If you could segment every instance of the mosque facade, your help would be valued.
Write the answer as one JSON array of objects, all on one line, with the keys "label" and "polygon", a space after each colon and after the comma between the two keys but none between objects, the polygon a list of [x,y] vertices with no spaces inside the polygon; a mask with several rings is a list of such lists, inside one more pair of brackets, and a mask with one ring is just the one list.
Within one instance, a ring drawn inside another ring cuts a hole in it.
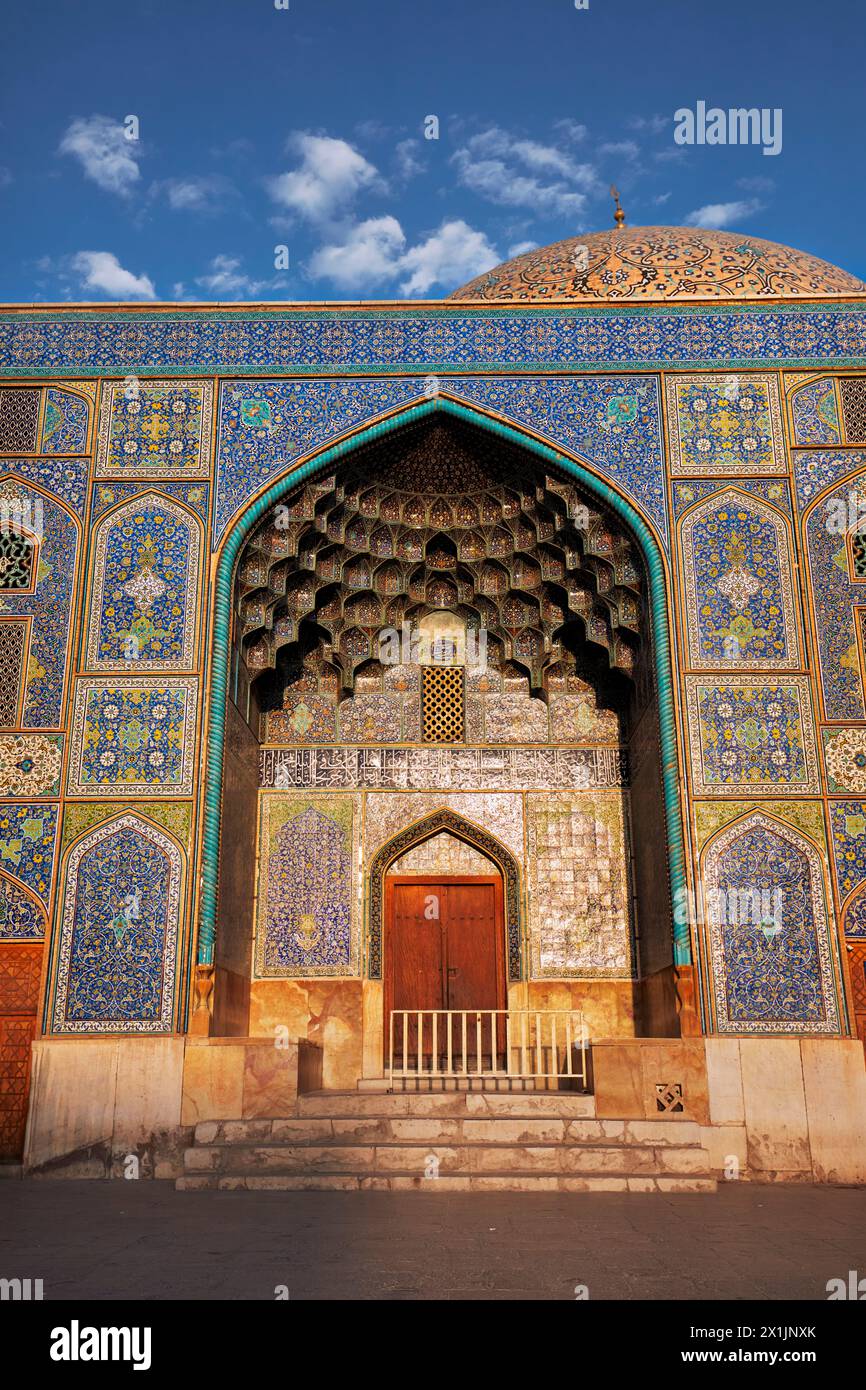
[{"label": "mosque facade", "polygon": [[[866,285],[811,255],[732,232],[619,226],[523,254],[437,303],[5,307],[0,321],[0,1159],[36,1171],[117,1173],[132,1150],[155,1175],[173,1176],[194,1123],[284,1116],[304,1088],[344,1093],[394,1084],[394,1017],[494,1013],[491,1070],[513,1070],[501,1029],[544,1018],[580,1020],[592,1063],[586,1083],[600,1117],[698,1123],[717,1172],[733,1151],[749,1176],[866,1182]],[[403,1035],[410,1067],[425,1056],[414,1021]]]}]

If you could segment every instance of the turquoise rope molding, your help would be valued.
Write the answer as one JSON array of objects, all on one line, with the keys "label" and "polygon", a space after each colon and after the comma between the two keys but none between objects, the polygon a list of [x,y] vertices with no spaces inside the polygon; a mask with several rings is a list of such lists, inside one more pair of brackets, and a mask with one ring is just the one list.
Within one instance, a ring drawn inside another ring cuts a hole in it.
[{"label": "turquoise rope molding", "polygon": [[[684,841],[679,792],[670,640],[664,570],[656,537],[634,508],[616,491],[577,462],[564,456],[561,452],[456,401],[441,397],[410,406],[333,446],[273,483],[266,492],[241,515],[223,547],[217,569],[211,672],[209,721],[206,751],[207,766],[202,854],[202,886],[198,943],[198,964],[208,965],[213,962],[217,913],[218,867],[226,712],[230,659],[233,579],[236,560],[250,531],[287,491],[317,472],[327,468],[356,449],[431,414],[441,412],[486,429],[572,475],[627,523],[640,543],[649,570],[652,625],[658,692],[667,847],[672,902],[685,901]],[[674,923],[674,960],[677,965],[690,965],[692,960],[688,923]]]}]

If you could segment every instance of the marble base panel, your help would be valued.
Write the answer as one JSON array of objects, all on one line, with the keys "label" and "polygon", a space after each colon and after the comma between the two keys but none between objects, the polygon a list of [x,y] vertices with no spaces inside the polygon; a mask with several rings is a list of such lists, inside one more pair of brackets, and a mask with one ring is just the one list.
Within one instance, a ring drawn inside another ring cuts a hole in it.
[{"label": "marble base panel", "polygon": [[532,981],[509,985],[508,993],[509,1007],[515,1009],[581,1010],[585,1018],[590,1038],[633,1038],[636,1033],[636,983],[630,980],[595,980]]},{"label": "marble base panel", "polygon": [[327,1089],[353,1089],[363,1073],[363,982],[359,980],[325,979],[305,980],[256,980],[250,985],[250,1036],[273,1038],[282,1029],[289,1038],[305,1039],[323,1048],[323,1086]]}]

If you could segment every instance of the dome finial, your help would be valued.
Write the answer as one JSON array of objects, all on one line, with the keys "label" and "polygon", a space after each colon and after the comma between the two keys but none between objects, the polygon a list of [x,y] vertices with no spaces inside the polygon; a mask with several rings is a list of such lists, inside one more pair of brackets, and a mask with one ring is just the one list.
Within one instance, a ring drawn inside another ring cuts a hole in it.
[{"label": "dome finial", "polygon": [[620,228],[625,224],[625,214],[620,205],[620,195],[618,190],[615,185],[611,185],[610,192],[615,201],[615,205],[614,220],[617,227]]}]

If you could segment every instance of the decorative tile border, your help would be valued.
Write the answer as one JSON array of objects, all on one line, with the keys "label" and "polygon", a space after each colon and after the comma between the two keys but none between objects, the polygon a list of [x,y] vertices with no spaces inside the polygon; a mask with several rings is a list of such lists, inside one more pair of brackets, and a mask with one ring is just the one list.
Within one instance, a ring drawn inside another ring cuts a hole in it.
[{"label": "decorative tile border", "polygon": [[279,308],[255,312],[170,310],[12,310],[0,315],[0,376],[86,376],[160,373],[170,375],[293,372],[380,372],[520,368],[532,370],[616,369],[628,364],[651,370],[677,367],[693,371],[719,364],[737,370],[758,369],[772,359],[800,369],[863,365],[866,358],[866,303],[815,303],[779,305],[606,308],[471,309],[462,304],[414,310],[405,306],[355,309]]},{"label": "decorative tile border", "polygon": [[320,747],[316,748],[263,748],[260,754],[260,778],[262,787],[279,789],[304,788],[424,790],[443,789],[459,791],[467,787],[494,790],[609,788],[628,785],[628,760],[625,750],[580,748],[381,748]]}]

